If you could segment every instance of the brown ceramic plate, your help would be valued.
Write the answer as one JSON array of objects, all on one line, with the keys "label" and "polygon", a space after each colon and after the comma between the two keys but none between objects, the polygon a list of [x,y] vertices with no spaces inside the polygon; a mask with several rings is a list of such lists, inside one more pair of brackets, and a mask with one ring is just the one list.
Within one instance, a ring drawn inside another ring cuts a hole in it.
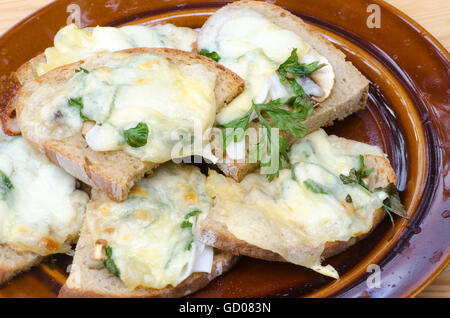
[{"label": "brown ceramic plate", "polygon": [[[269,296],[344,297],[405,297],[417,295],[449,263],[450,223],[450,176],[449,172],[450,128],[450,70],[449,53],[429,34],[413,21],[391,6],[379,0],[369,2],[380,6],[381,28],[367,28],[367,0],[338,0],[330,1],[306,0],[298,1],[278,0],[273,2],[288,9],[315,26],[338,47],[345,52],[348,57],[371,82],[369,102],[366,109],[329,128],[327,132],[381,146],[388,155],[398,176],[398,187],[403,201],[407,207],[410,221],[395,219],[395,236],[388,242],[391,231],[390,223],[387,219],[367,238],[343,253],[327,261],[341,273],[341,279],[334,281],[302,267],[243,258],[236,267],[193,296],[202,297],[265,297]],[[182,0],[148,1],[144,0],[98,1],[76,0],[61,0],[51,4],[25,19],[0,38],[0,76],[6,76],[23,63],[52,45],[53,36],[66,22],[68,15],[67,6],[73,2],[81,7],[81,26],[117,25],[140,23],[169,22],[182,26],[200,27],[210,14],[226,3],[222,1]],[[61,256],[17,277],[0,290],[0,297],[54,297],[67,276],[65,269],[71,260],[66,256]],[[366,270],[369,264],[378,264],[381,268],[381,288],[369,288],[365,282],[369,274]]]}]

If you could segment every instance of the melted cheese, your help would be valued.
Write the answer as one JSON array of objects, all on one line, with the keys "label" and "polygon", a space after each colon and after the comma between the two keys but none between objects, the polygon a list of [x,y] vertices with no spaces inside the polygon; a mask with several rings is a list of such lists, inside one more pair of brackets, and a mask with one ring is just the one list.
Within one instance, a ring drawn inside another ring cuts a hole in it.
[{"label": "melted cheese", "polygon": [[40,63],[37,70],[39,76],[57,67],[68,64],[87,58],[95,52],[107,50],[112,51],[141,47],[158,47],[173,48],[187,51],[191,51],[197,35],[196,31],[188,28],[177,27],[171,24],[157,25],[149,27],[136,25],[137,26],[125,26],[120,28],[110,27],[100,27],[80,29],[75,24],[71,24],[59,30],[54,39],[54,46],[45,50],[46,62]]},{"label": "melted cheese", "polygon": [[[95,239],[103,239],[107,241],[108,246],[112,247],[114,261],[120,270],[120,278],[128,288],[133,289],[139,286],[149,288],[163,288],[169,285],[176,286],[194,272],[210,272],[213,260],[213,249],[195,240],[192,243],[191,248],[187,249],[188,244],[193,240],[198,231],[197,222],[205,218],[212,204],[212,199],[206,194],[205,185],[205,178],[196,167],[168,164],[158,169],[152,177],[142,179],[131,192],[127,200],[121,203],[117,203],[109,200],[88,211],[87,223],[91,234]],[[186,215],[193,211],[202,211],[198,215],[186,218]],[[189,221],[194,226],[182,228],[181,224],[185,221]]]},{"label": "melted cheese", "polygon": [[[246,88],[237,98],[219,112],[216,120],[220,125],[242,117],[251,108],[251,102],[262,103],[272,98],[288,97],[293,95],[290,86],[273,82],[273,76],[278,68],[290,55],[293,49],[296,48],[299,61],[307,63],[317,61],[328,64],[316,73],[319,85],[312,83],[305,85],[305,90],[309,95],[322,96],[325,92],[318,86],[323,86],[329,94],[334,83],[334,73],[332,68],[325,57],[319,55],[313,48],[294,32],[279,27],[260,14],[248,8],[229,7],[210,18],[208,28],[198,36],[198,48],[217,52],[221,58],[219,62],[239,75],[246,81]],[[285,87],[280,90],[280,85]]]},{"label": "melted cheese", "polygon": [[[28,126],[31,138],[42,138],[62,140],[82,132],[89,146],[95,151],[108,151],[121,150],[144,161],[160,163],[173,159],[202,153],[202,146],[209,142],[208,129],[213,125],[216,112],[216,100],[215,96],[216,74],[208,70],[202,64],[176,64],[161,56],[147,53],[117,53],[106,53],[96,60],[95,66],[88,67],[88,73],[81,71],[77,73],[66,83],[55,88],[44,83],[30,96],[30,103],[37,105],[38,111],[28,115],[34,119],[21,123]],[[147,144],[137,148],[130,147],[124,137],[124,131],[136,127],[140,122],[148,126]],[[79,108],[70,104],[70,100],[82,100],[82,114],[97,124],[86,132],[83,128],[89,129],[88,125],[83,126]],[[202,137],[193,142],[193,135]]]},{"label": "melted cheese", "polygon": [[[187,65],[177,65],[164,58],[149,54],[134,54],[121,57],[116,55],[103,66],[93,69],[89,73],[79,72],[69,83],[69,98],[83,98],[83,114],[98,124],[85,135],[88,144],[94,151],[103,151],[122,150],[145,161],[160,163],[176,158],[196,154],[189,136],[193,136],[196,128],[200,130],[200,136],[213,125],[216,112],[215,96],[214,91],[216,77],[214,73],[208,71],[201,64]],[[149,129],[147,145],[134,149],[125,142],[122,131],[135,127],[140,122],[146,123]],[[181,154],[172,150],[179,144],[186,146]]]},{"label": "melted cheese", "polygon": [[[327,242],[344,241],[367,232],[371,229],[374,212],[382,206],[382,201],[388,196],[383,192],[372,193],[359,186],[341,183],[339,174],[348,174],[351,168],[358,168],[358,157],[344,153],[343,149],[334,148],[324,130],[318,130],[299,141],[291,148],[290,157],[293,168],[281,170],[279,177],[271,182],[267,181],[266,176],[258,174],[249,174],[240,184],[212,171],[207,179],[207,191],[210,196],[215,197],[215,205],[212,211],[222,215],[230,232],[238,238],[258,247],[278,253],[289,262],[308,267],[325,275],[338,278],[338,274],[330,265],[322,266],[320,257]],[[328,194],[322,194],[311,191],[305,184],[306,180],[312,180],[327,190]],[[353,203],[347,203],[345,199],[347,195],[351,196]]]},{"label": "melted cheese", "polygon": [[0,169],[10,180],[14,188],[7,193],[4,200],[0,200],[0,244],[7,244],[20,251],[28,251],[43,255],[69,252],[73,239],[77,236],[81,226],[88,197],[86,193],[75,189],[75,179],[67,174],[61,169],[53,165],[45,158],[34,153],[22,137],[8,137],[2,136],[3,140],[0,144]]}]

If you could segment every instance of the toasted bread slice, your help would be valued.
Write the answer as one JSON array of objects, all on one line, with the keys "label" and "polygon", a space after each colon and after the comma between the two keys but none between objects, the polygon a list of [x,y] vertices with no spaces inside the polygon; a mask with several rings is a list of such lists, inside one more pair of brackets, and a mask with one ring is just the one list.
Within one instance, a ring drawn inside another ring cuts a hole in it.
[{"label": "toasted bread slice", "polygon": [[[47,255],[56,253],[67,252],[70,248],[70,244],[76,239],[81,226],[82,216],[84,212],[84,206],[89,199],[84,193],[76,204],[80,204],[72,215],[80,215],[79,226],[73,225],[77,223],[75,219],[70,222],[71,215],[63,219],[68,222],[52,219],[52,214],[48,214],[43,217],[40,213],[48,212],[47,207],[51,206],[69,210],[69,206],[51,196],[56,190],[48,191],[42,177],[45,173],[45,179],[52,187],[57,186],[59,190],[65,188],[65,183],[59,183],[61,176],[58,172],[65,174],[58,168],[48,162],[46,158],[35,154],[28,146],[22,137],[7,137],[0,130],[0,163],[3,177],[1,183],[5,187],[5,176],[11,185],[8,189],[12,191],[12,195],[4,191],[2,195],[2,200],[7,200],[7,205],[4,201],[0,215],[1,238],[0,249],[0,285],[11,279],[16,275],[27,270],[36,265]],[[37,225],[32,231],[37,233],[45,233],[45,230],[41,232],[42,227],[51,229],[47,235],[43,235],[48,243],[47,247],[41,249],[42,241],[31,233],[29,226]],[[67,236],[57,230],[58,224],[68,231]],[[18,220],[25,219],[30,223],[17,223],[15,219],[9,216],[18,216]],[[38,196],[28,195],[34,193],[37,189],[41,190]],[[26,206],[18,204],[23,202],[26,197]],[[25,235],[17,235],[17,233],[28,233]],[[45,217],[48,223],[42,222]],[[58,213],[63,216],[68,214]]]},{"label": "toasted bread slice", "polygon": [[32,267],[40,263],[42,259],[42,256],[31,252],[19,252],[6,245],[0,245],[0,286],[15,276],[20,273],[28,270]]},{"label": "toasted bread slice", "polygon": [[[210,272],[197,272],[193,269],[184,280],[174,284],[178,279],[170,275],[186,265],[186,231],[191,232],[194,237],[197,232],[197,219],[190,219],[190,227],[183,229],[182,222],[186,220],[185,211],[197,210],[200,218],[204,218],[213,201],[206,195],[205,182],[206,178],[197,167],[168,163],[157,169],[154,176],[142,180],[133,189],[127,201],[120,203],[114,203],[102,192],[94,190],[89,204],[84,223],[76,249],[70,275],[60,292],[59,297],[180,297],[194,292],[205,286],[216,277],[229,270],[236,262],[238,258],[226,252],[214,250],[214,256],[208,252],[207,256],[198,253],[197,244],[188,248],[192,253],[188,256],[209,265],[202,267],[205,271],[212,264]],[[96,255],[98,242],[103,242],[112,249],[112,255],[120,255],[114,261],[118,268],[120,279],[103,266],[99,266],[99,259]],[[147,286],[161,286],[161,288],[144,288],[139,277],[144,280],[148,275]],[[172,268],[170,264],[179,264]]]},{"label": "toasted bread slice", "polygon": [[[90,27],[79,29],[74,25],[67,25],[59,31],[55,37],[55,46],[59,35],[60,40],[57,48],[60,48],[62,43],[63,51],[57,50],[55,55],[55,47],[50,48],[50,52],[45,52],[38,55],[23,64],[14,72],[0,81],[0,107],[4,133],[8,135],[20,135],[15,112],[15,103],[10,101],[14,97],[16,89],[27,82],[35,79],[50,69],[60,66],[64,60],[66,65],[82,59],[83,53],[94,53],[100,49],[88,46],[92,44],[92,38],[100,34],[92,35],[97,31],[97,28]],[[170,24],[147,26],[158,34],[160,34],[171,43],[165,47],[174,48],[189,51],[193,48],[196,35],[196,31],[190,28],[182,27],[176,27]],[[136,43],[133,40],[122,48],[131,48],[133,44],[142,47],[162,47],[163,43],[150,36],[144,42]],[[113,40],[108,44],[111,49],[125,44],[116,43],[126,38],[132,36],[133,32],[129,33],[119,34],[114,32],[108,36],[113,35]],[[75,39],[79,39],[83,39],[81,48],[77,42],[72,48],[70,43]],[[73,48],[72,52],[77,52],[72,56],[62,53],[69,51]],[[100,35],[104,28],[101,26]],[[106,48],[103,43],[100,47]],[[50,55],[50,60],[46,59]],[[158,31],[155,29],[161,27]],[[90,32],[82,32],[87,30]],[[89,52],[92,48],[93,52]],[[137,26],[130,26],[133,28]]]},{"label": "toasted bread slice", "polygon": [[[215,12],[206,22],[201,29],[198,37],[199,41],[204,36],[209,33],[215,22],[224,12],[238,8],[248,8],[261,14],[279,27],[295,32],[321,55],[327,58],[334,70],[335,76],[335,84],[329,97],[315,107],[313,114],[303,122],[310,132],[322,127],[332,125],[334,121],[343,119],[353,113],[364,108],[366,104],[369,84],[368,80],[348,61],[346,61],[344,53],[336,48],[316,30],[301,19],[281,7],[262,1],[238,1],[229,4]],[[260,165],[255,163],[248,163],[248,158],[243,162],[234,160],[226,156],[226,151],[222,150],[221,140],[217,138],[212,143],[215,155],[219,157],[223,154],[225,158],[216,165],[227,175],[238,181],[242,180],[245,175]],[[295,138],[291,137],[287,138],[288,143],[292,144]]]},{"label": "toasted bread slice", "polygon": [[192,293],[204,287],[210,282],[230,269],[237,262],[238,258],[226,252],[215,250],[213,267],[210,273],[195,273],[175,287],[166,287],[162,289],[150,289],[140,288],[130,291],[123,283],[120,279],[112,275],[107,269],[98,267],[99,262],[94,260],[92,256],[94,252],[95,242],[90,236],[85,226],[83,228],[77,246],[70,275],[60,291],[58,297],[68,298],[91,297],[124,298],[173,297],[182,297]]},{"label": "toasted bread slice", "polygon": [[[201,236],[200,240],[206,244],[228,252],[234,255],[243,255],[264,260],[286,262],[286,260],[279,254],[269,250],[261,248],[239,239],[228,230],[226,218],[221,208],[218,209],[212,208],[206,219],[200,225]],[[368,185],[371,190],[380,187],[385,187],[391,183],[396,183],[396,175],[388,160],[383,156],[369,151],[364,156],[365,169],[374,169],[368,179]],[[385,211],[382,207],[373,212],[372,225],[370,231],[355,236],[346,241],[340,241],[326,242],[320,258],[324,259],[331,257],[344,251],[357,242],[367,237],[370,233],[383,219],[385,215]],[[342,149],[348,149],[353,147],[353,154],[359,151],[364,151],[360,148],[365,147],[361,143],[334,136],[329,136],[332,140],[333,144]],[[228,211],[225,213],[242,213],[242,211]],[[301,252],[308,254],[310,251],[305,250]]]},{"label": "toasted bread slice", "polygon": [[[12,193],[2,192],[3,205],[0,214],[0,285],[16,275],[29,269],[40,262],[45,256],[60,253],[66,253],[70,251],[71,246],[76,240],[82,224],[85,207],[89,198],[86,194],[76,189],[76,183],[74,179],[52,164],[44,157],[36,154],[28,146],[22,137],[7,137],[0,133],[0,163],[2,167],[2,186],[5,187],[3,178],[6,176],[11,185],[10,189]],[[72,193],[60,192],[67,186]],[[64,179],[66,176],[74,182],[67,185],[68,179]],[[69,199],[69,195],[71,202],[59,200]],[[76,196],[72,196],[76,190]],[[56,212],[56,216],[50,212]]]},{"label": "toasted bread slice", "polygon": [[39,64],[43,63],[46,59],[44,53],[42,53],[23,64],[16,72],[10,74],[4,84],[9,86],[8,89],[4,87],[0,88],[2,95],[0,102],[1,120],[3,132],[10,136],[17,136],[21,134],[17,121],[16,109],[15,108],[16,103],[14,99],[19,88],[27,82],[36,79],[38,76],[37,69]]},{"label": "toasted bread slice", "polygon": [[62,140],[52,139],[52,136],[39,135],[38,129],[31,130],[30,125],[35,121],[40,106],[29,101],[37,90],[49,96],[63,88],[81,66],[85,68],[92,68],[96,65],[100,65],[106,54],[138,54],[149,53],[158,55],[167,59],[176,64],[201,64],[210,72],[216,74],[217,79],[215,89],[216,104],[218,109],[231,100],[242,91],[244,83],[237,75],[211,60],[197,54],[171,49],[139,48],[111,53],[102,52],[96,54],[89,59],[55,69],[32,81],[27,82],[19,91],[13,101],[18,114],[20,130],[26,139],[38,150],[46,155],[52,162],[61,167],[78,179],[91,186],[103,190],[114,200],[121,201],[126,198],[129,190],[138,180],[157,166],[154,162],[145,162],[122,151],[99,152],[89,148],[80,131]]}]

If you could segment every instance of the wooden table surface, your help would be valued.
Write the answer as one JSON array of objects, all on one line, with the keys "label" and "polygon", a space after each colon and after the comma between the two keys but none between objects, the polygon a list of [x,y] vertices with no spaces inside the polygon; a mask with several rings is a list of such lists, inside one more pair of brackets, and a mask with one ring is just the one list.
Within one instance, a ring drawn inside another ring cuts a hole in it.
[{"label": "wooden table surface", "polygon": [[[417,0],[387,0],[387,2],[401,10],[420,24],[442,43],[447,50],[450,50],[450,0],[429,0],[425,1]],[[0,0],[0,35],[22,19],[43,6],[53,1],[51,0]],[[419,295],[419,297],[443,297],[450,298],[450,265],[423,291]]]}]

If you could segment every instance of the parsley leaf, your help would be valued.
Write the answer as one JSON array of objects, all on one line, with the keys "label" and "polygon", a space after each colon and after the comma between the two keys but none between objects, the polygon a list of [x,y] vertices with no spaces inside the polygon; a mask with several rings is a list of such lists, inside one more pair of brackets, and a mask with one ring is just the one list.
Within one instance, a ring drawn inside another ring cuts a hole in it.
[{"label": "parsley leaf", "polygon": [[294,110],[301,112],[306,116],[311,115],[314,107],[309,96],[305,93],[302,87],[295,79],[295,77],[303,78],[308,76],[326,65],[327,64],[320,64],[316,61],[308,64],[302,63],[298,63],[297,48],[293,49],[289,58],[283,63],[279,66],[278,71],[280,83],[281,82],[287,81],[290,85],[295,95],[288,103],[291,104]]},{"label": "parsley leaf", "polygon": [[223,148],[226,148],[232,141],[236,142],[240,141],[245,137],[245,133],[248,128],[251,116],[254,111],[253,105],[250,110],[241,118],[231,121],[219,127],[224,129],[222,133],[222,140]]},{"label": "parsley leaf", "polygon": [[120,271],[118,267],[116,265],[112,257],[112,248],[108,246],[105,249],[106,253],[108,257],[105,261],[101,262],[98,266],[105,266],[106,269],[112,274],[117,277],[120,277]]},{"label": "parsley leaf", "polygon": [[315,193],[322,194],[329,194],[329,193],[323,186],[311,179],[308,179],[304,181],[304,185],[305,185],[307,189]]},{"label": "parsley leaf", "polygon": [[[265,135],[262,141],[267,140],[267,151],[263,157],[259,158],[263,167],[272,165],[272,152],[274,151],[272,143],[272,126],[265,119],[262,115],[260,111],[261,107],[280,107],[280,100],[276,100],[266,104],[255,104],[253,103],[252,107],[256,114],[264,129]],[[273,179],[279,175],[279,171],[282,167],[282,159],[289,163],[289,155],[288,157],[289,146],[286,140],[280,136],[278,136],[278,156],[279,160],[278,167],[277,171],[271,174],[267,174],[268,181],[273,181]],[[278,126],[279,122],[276,116],[272,118],[275,127],[279,128]],[[293,112],[289,112],[290,114],[294,114]]]},{"label": "parsley leaf", "polygon": [[[403,218],[408,219],[406,210],[404,206],[401,202],[398,192],[394,184],[390,183],[389,185],[383,188],[377,188],[372,192],[384,191],[388,196],[383,202],[383,206],[387,213],[389,217],[392,224],[392,232],[391,236],[389,240],[391,239],[394,233],[394,228],[395,224],[391,213],[393,213]],[[372,169],[364,170],[364,158],[361,154],[358,158],[359,162],[358,169],[351,168],[348,177],[342,174],[339,176],[341,180],[344,184],[357,184],[370,191],[365,183],[363,179],[368,177],[374,170],[372,167]],[[351,203],[352,199],[348,194],[345,201]]]},{"label": "parsley leaf", "polygon": [[279,99],[266,104],[262,104],[256,105],[259,109],[265,111],[270,117],[273,121],[275,127],[279,128],[281,130],[287,130],[291,132],[295,137],[299,138],[305,136],[307,132],[307,128],[301,122],[305,120],[306,116],[299,112],[293,112],[280,108],[280,104]]},{"label": "parsley leaf", "polygon": [[[298,63],[297,49],[293,49],[287,60],[281,64],[277,70],[281,82],[287,81],[290,85],[295,95],[285,100],[277,99],[265,104],[258,104],[252,103],[252,106],[246,114],[241,118],[232,121],[219,127],[224,128],[222,134],[223,148],[226,148],[232,141],[240,141],[245,137],[245,133],[249,126],[252,115],[255,113],[264,129],[265,135],[257,145],[252,145],[249,150],[257,154],[250,157],[261,161],[261,166],[270,166],[273,152],[271,141],[271,129],[272,127],[262,115],[262,112],[266,113],[273,122],[273,126],[283,131],[288,131],[297,138],[304,137],[308,131],[306,126],[301,123],[314,111],[314,106],[309,96],[305,92],[301,85],[295,79],[295,77],[305,77],[316,71],[326,65],[315,62],[308,64],[302,63]],[[289,164],[288,154],[289,146],[286,140],[279,136],[279,167],[276,173],[266,175],[270,181],[277,177],[282,166],[282,158]],[[294,111],[290,111],[282,108],[285,105],[291,105]],[[263,150],[267,148],[265,153],[263,156]]]},{"label": "parsley leaf", "polygon": [[398,191],[393,183],[390,183],[389,185],[384,188],[377,188],[373,191],[383,191],[389,196],[383,202],[384,209],[395,214],[403,218],[408,219],[407,212],[404,205],[401,203]]},{"label": "parsley leaf", "polygon": [[[186,220],[192,217],[194,217],[201,213],[201,211],[199,210],[195,210],[186,214],[185,219]],[[185,250],[190,250],[192,246],[193,240],[194,242],[193,236],[194,235],[190,234],[188,241],[185,247]],[[183,221],[181,225],[181,228],[192,228],[193,224],[191,222],[187,221]]]},{"label": "parsley leaf", "polygon": [[[273,126],[281,130],[286,130],[291,132],[295,137],[299,138],[305,136],[307,132],[307,128],[300,122],[305,120],[305,114],[298,112],[291,112],[280,107],[284,104],[278,99],[265,104],[257,104],[253,103],[251,108],[242,118],[234,120],[220,127],[225,129],[222,133],[223,148],[225,148],[233,141],[241,141],[245,136],[245,132],[248,128],[251,116],[255,113],[263,127],[264,136],[261,141],[250,150],[257,153],[255,158],[260,161],[262,166],[269,166],[271,163],[270,159],[272,156],[272,125],[266,120],[262,114],[263,111],[273,120]],[[282,165],[282,158],[287,162],[289,162],[288,156],[289,146],[286,140],[279,136],[279,145],[278,149],[280,155],[279,170]],[[278,171],[268,175],[270,181],[274,179],[278,175]],[[263,151],[267,145],[267,152],[262,156]]]},{"label": "parsley leaf", "polygon": [[287,103],[292,105],[293,109],[298,112],[302,114],[305,118],[310,115],[311,115],[314,109],[314,106],[310,98],[304,91],[300,84],[293,78],[288,78],[287,81],[288,81],[296,96],[290,98]]},{"label": "parsley leaf", "polygon": [[308,64],[302,63],[298,63],[297,47],[291,51],[291,54],[289,58],[279,66],[278,71],[281,83],[287,79],[287,75],[290,74],[297,77],[305,77],[310,75],[321,68],[327,65],[323,63],[321,64],[317,61]]},{"label": "parsley leaf", "polygon": [[193,225],[191,222],[187,221],[183,221],[181,224],[181,228],[191,228]]},{"label": "parsley leaf", "polygon": [[189,219],[191,217],[196,216],[202,212],[199,210],[195,210],[193,211],[192,211],[186,214],[185,219]]},{"label": "parsley leaf", "polygon": [[194,240],[192,235],[191,237],[190,235],[190,237],[187,244],[186,245],[185,250],[189,250],[188,251],[192,248],[192,244]]},{"label": "parsley leaf", "polygon": [[147,124],[140,122],[136,127],[125,130],[123,132],[124,137],[128,145],[135,148],[141,147],[147,145],[148,133],[149,132]]},{"label": "parsley leaf", "polygon": [[348,176],[341,174],[339,176],[340,180],[345,184],[358,184],[360,185],[367,190],[369,190],[363,179],[368,177],[374,170],[373,168],[366,170],[364,170],[364,157],[360,154],[358,158],[359,162],[359,166],[357,170],[354,168],[351,169]]},{"label": "parsley leaf", "polygon": [[390,238],[389,237],[388,242],[394,235],[395,224],[393,219],[392,214],[393,213],[405,219],[409,220],[408,215],[407,217],[407,212],[404,206],[401,202],[397,189],[393,183],[390,183],[389,185],[383,188],[379,187],[379,188],[374,189],[374,192],[383,191],[389,196],[383,201],[383,206],[389,217],[392,225],[392,230]]},{"label": "parsley leaf", "polygon": [[90,72],[82,67],[78,68],[80,69],[75,70],[76,73],[82,72],[87,74]]},{"label": "parsley leaf", "polygon": [[201,49],[197,54],[202,55],[209,58],[215,60],[213,61],[219,62],[221,58],[220,57],[218,53],[214,51],[212,52],[209,51],[205,49]]},{"label": "parsley leaf", "polygon": [[11,181],[6,174],[1,171],[0,172],[0,200],[5,200],[6,198],[7,193],[14,188],[14,187]]},{"label": "parsley leaf", "polygon": [[69,106],[78,108],[80,116],[83,122],[91,120],[89,118],[82,113],[83,108],[83,104],[82,97],[77,97],[79,98],[69,98],[68,103]]}]

